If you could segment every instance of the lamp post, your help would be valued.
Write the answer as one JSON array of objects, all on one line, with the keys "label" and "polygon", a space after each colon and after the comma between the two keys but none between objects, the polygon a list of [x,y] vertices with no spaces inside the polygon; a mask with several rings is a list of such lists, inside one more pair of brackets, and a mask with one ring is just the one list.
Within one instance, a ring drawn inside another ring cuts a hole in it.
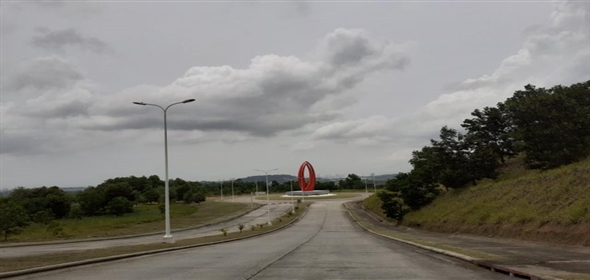
[{"label": "lamp post", "polygon": [[293,194],[293,180],[290,180],[291,196],[292,212],[294,215],[295,211],[294,207]]},{"label": "lamp post", "polygon": [[174,243],[175,241],[170,231],[170,212],[169,189],[168,166],[168,156],[167,133],[167,111],[171,106],[179,104],[188,103],[195,101],[195,99],[188,99],[183,101],[170,104],[165,108],[159,105],[141,102],[133,102],[133,104],[145,106],[153,106],[162,109],[164,116],[164,135],[165,157],[165,235],[163,238],[166,243]]},{"label": "lamp post", "polygon": [[258,196],[258,186],[257,182],[259,181],[256,181],[255,184],[256,191],[255,192],[255,196]]},{"label": "lamp post", "polygon": [[272,225],[270,218],[270,210],[269,195],[269,191],[268,174],[269,172],[278,170],[278,168],[275,168],[275,169],[264,171],[266,170],[261,170],[257,169],[254,171],[259,171],[265,173],[266,177],[266,184],[267,192],[266,190],[267,196],[267,200],[268,218],[268,224],[269,226]]},{"label": "lamp post", "polygon": [[235,178],[232,178],[231,181],[231,202],[234,202],[234,182]]},{"label": "lamp post", "polygon": [[370,174],[372,175],[373,181],[374,192],[376,195],[376,188],[375,177],[374,173]]}]

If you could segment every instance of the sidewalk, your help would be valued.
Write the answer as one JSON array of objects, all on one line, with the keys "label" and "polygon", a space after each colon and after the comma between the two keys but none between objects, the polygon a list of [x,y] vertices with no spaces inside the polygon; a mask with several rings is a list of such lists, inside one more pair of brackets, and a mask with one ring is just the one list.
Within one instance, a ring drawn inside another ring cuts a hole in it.
[{"label": "sidewalk", "polygon": [[423,231],[405,227],[398,227],[386,221],[382,221],[365,210],[356,202],[347,202],[345,206],[355,221],[366,230],[375,234],[407,243],[426,249],[460,258],[486,268],[526,279],[570,279],[574,280],[590,279],[590,247],[535,243],[518,240],[500,239],[466,235],[454,235]]}]

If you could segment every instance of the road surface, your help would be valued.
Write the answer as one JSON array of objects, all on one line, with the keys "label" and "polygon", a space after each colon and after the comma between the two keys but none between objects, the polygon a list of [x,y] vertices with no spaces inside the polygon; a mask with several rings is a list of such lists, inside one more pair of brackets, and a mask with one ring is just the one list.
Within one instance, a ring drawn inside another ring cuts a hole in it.
[{"label": "road surface", "polygon": [[508,276],[492,272],[455,259],[378,237],[361,230],[349,219],[341,201],[326,201],[314,202],[303,219],[292,226],[280,231],[250,239],[128,259],[120,261],[85,266],[19,277],[13,279],[89,279],[233,279],[361,279],[513,279]]}]

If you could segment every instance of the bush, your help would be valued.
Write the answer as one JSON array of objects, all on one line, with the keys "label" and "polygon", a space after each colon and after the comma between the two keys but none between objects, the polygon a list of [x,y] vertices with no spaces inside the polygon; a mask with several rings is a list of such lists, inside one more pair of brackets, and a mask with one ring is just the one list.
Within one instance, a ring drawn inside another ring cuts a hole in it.
[{"label": "bush", "polygon": [[53,220],[54,220],[54,216],[52,212],[49,210],[45,210],[43,211],[39,211],[32,215],[32,218],[33,222],[42,224],[47,225]]},{"label": "bush", "polygon": [[402,220],[403,216],[404,216],[410,208],[404,204],[404,200],[401,198],[401,194],[398,192],[382,191],[376,194],[382,201],[382,208],[387,217],[398,220]]},{"label": "bush", "polygon": [[69,216],[70,218],[79,220],[82,219],[84,214],[81,205],[78,203],[72,203],[70,209]]},{"label": "bush", "polygon": [[124,197],[119,196],[112,199],[111,200],[107,205],[106,209],[108,214],[114,215],[117,216],[121,216],[125,214],[126,213],[132,213],[133,211],[133,203],[126,198]]}]

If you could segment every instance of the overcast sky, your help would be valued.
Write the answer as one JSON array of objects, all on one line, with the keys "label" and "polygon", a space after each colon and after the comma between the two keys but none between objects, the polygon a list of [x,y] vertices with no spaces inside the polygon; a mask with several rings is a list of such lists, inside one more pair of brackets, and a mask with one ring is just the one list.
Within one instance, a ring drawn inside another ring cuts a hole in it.
[{"label": "overcast sky", "polygon": [[94,186],[111,177],[157,175],[164,179],[163,111],[155,107],[133,105],[134,101],[166,105],[194,97],[196,102],[176,105],[168,110],[168,138],[170,177],[188,180],[220,180],[261,174],[253,169],[280,169],[271,173],[295,175],[302,161],[310,161],[319,176],[385,174],[410,170],[411,152],[429,144],[444,125],[459,129],[462,121],[475,109],[498,104],[529,83],[539,86],[567,85],[590,80],[590,1],[428,1],[318,2],[210,1],[1,1],[1,95],[0,188],[54,186],[67,187]]}]

